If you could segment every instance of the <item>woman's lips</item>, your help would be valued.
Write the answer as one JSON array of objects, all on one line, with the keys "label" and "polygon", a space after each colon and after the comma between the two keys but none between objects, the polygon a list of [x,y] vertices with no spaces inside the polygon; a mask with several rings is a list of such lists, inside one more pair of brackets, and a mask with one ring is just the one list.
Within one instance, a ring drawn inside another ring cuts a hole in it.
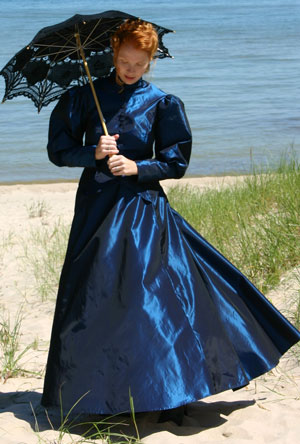
[{"label": "woman's lips", "polygon": [[135,79],[135,77],[132,77],[125,75],[125,79],[129,81],[131,81]]}]

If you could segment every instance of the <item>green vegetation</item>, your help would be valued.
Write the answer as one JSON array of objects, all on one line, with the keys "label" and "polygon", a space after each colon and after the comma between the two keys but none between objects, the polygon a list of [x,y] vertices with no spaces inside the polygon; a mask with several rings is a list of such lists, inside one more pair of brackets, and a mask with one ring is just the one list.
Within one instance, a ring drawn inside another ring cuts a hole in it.
[{"label": "green vegetation", "polygon": [[290,162],[282,161],[277,170],[264,172],[260,174],[255,173],[245,179],[243,183],[228,187],[224,187],[220,190],[211,189],[202,193],[196,188],[176,186],[169,191],[168,196],[171,205],[186,218],[189,223],[198,231],[216,248],[245,274],[261,291],[266,292],[279,282],[280,276],[300,263],[300,169],[298,164],[293,158]]},{"label": "green vegetation", "polygon": [[298,300],[296,304],[295,317],[294,315],[295,321],[294,319],[294,324],[299,331],[300,329],[300,293],[299,296]]},{"label": "green vegetation", "polygon": [[[86,420],[80,415],[72,418],[74,408],[79,404],[81,400],[86,394],[81,397],[74,405],[64,417],[62,406],[62,399],[60,399],[61,410],[60,413],[60,419],[61,425],[55,429],[46,411],[47,417],[52,430],[56,430],[57,434],[55,441],[46,440],[41,437],[38,422],[34,411],[32,408],[35,419],[35,429],[38,439],[38,444],[61,444],[65,442],[66,437],[70,439],[69,443],[77,444],[94,443],[97,439],[106,444],[141,444],[138,430],[136,422],[132,396],[129,391],[131,414],[126,414],[126,420],[122,414],[108,416],[94,415],[97,419],[93,420],[92,418]],[[123,432],[124,427],[134,428],[136,436],[129,436]]]},{"label": "green vegetation", "polygon": [[39,229],[35,229],[31,234],[30,242],[24,245],[24,258],[25,264],[31,268],[36,282],[36,289],[42,301],[57,297],[56,295],[61,269],[65,255],[70,227],[58,221],[53,228],[43,227]]},{"label": "green vegetation", "polygon": [[292,315],[292,319],[293,323],[298,330],[300,330],[300,277],[298,274],[297,278],[298,286],[299,289],[296,296],[294,301],[292,301],[294,307]]},{"label": "green vegetation", "polygon": [[20,360],[28,350],[36,347],[36,341],[28,345],[21,351],[19,350],[20,342],[20,329],[22,320],[21,309],[20,309],[17,314],[15,321],[12,326],[9,315],[3,312],[0,321],[0,378],[4,380],[4,382],[9,378],[28,373],[33,374],[35,373],[28,371],[21,367]]},{"label": "green vegetation", "polygon": [[12,231],[9,231],[9,233],[5,235],[2,235],[2,239],[0,239],[0,265],[2,265],[4,256],[7,251],[11,248],[14,243],[14,235]]},{"label": "green vegetation", "polygon": [[47,205],[44,201],[38,200],[40,201],[34,202],[33,201],[30,205],[26,206],[27,211],[28,215],[29,218],[42,217],[46,216],[49,212],[49,209]]}]

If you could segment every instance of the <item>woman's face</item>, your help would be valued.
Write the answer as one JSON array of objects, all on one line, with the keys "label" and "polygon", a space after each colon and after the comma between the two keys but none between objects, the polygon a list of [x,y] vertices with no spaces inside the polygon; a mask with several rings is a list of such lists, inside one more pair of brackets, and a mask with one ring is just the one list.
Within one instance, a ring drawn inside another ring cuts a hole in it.
[{"label": "woman's face", "polygon": [[115,61],[115,65],[116,71],[120,79],[126,84],[130,85],[136,83],[143,75],[146,72],[150,62],[150,58],[147,52],[143,50],[135,48],[131,43],[127,42],[122,44],[119,49],[119,51]]}]

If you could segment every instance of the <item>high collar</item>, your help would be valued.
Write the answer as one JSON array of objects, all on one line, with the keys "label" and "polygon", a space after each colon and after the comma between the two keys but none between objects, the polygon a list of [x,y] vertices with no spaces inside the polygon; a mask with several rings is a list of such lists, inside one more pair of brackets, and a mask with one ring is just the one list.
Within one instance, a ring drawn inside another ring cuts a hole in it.
[{"label": "high collar", "polygon": [[119,92],[128,91],[132,91],[140,87],[145,87],[147,86],[147,82],[141,77],[138,81],[133,84],[131,84],[129,85],[124,83],[122,86],[117,83],[116,80],[116,71],[114,68],[109,77],[110,80],[115,86],[118,90]]}]

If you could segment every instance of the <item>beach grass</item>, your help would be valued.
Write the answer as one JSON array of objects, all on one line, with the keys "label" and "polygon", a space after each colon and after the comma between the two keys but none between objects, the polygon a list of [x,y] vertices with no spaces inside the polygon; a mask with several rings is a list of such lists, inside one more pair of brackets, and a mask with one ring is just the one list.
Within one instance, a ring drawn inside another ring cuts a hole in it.
[{"label": "beach grass", "polygon": [[300,290],[298,293],[298,298],[295,312],[295,316],[294,323],[297,329],[300,330]]},{"label": "beach grass", "polygon": [[207,240],[248,277],[262,292],[266,292],[275,286],[284,272],[292,269],[300,263],[300,170],[298,162],[293,158],[288,160],[284,158],[276,169],[267,171],[261,171],[255,170],[240,183],[218,189],[209,189],[200,193],[198,188],[187,186],[177,186],[170,189],[168,195],[171,206],[184,216],[187,221]]},{"label": "beach grass", "polygon": [[[141,444],[139,433],[136,421],[133,400],[129,390],[130,409],[131,411],[125,415],[121,413],[114,415],[107,416],[95,415],[89,415],[86,417],[82,415],[73,416],[73,411],[84,397],[87,393],[77,400],[68,412],[64,416],[62,405],[63,405],[61,395],[60,398],[60,425],[56,427],[53,424],[46,409],[45,412],[51,429],[57,433],[54,441],[45,440],[40,433],[38,421],[34,410],[31,404],[32,411],[35,419],[35,431],[39,444],[62,444],[66,442],[65,439],[66,437],[70,443],[78,444],[98,442],[100,441],[106,444]],[[130,435],[123,431],[127,428],[134,430],[134,434]]]},{"label": "beach grass", "polygon": [[14,322],[12,322],[9,314],[2,310],[0,321],[0,348],[1,352],[0,357],[0,377],[5,383],[8,378],[16,377],[20,375],[29,374],[36,374],[35,372],[31,372],[23,368],[20,361],[27,352],[27,351],[36,347],[36,341],[34,341],[21,350],[20,349],[20,332],[22,320],[22,307],[18,311]]},{"label": "beach grass", "polygon": [[66,251],[70,227],[69,225],[65,224],[58,220],[52,228],[44,226],[32,231],[30,237],[29,242],[23,244],[24,248],[24,263],[29,266],[33,274],[35,281],[35,288],[37,293],[42,301],[54,299],[56,295],[61,269]]},{"label": "beach grass", "polygon": [[86,443],[93,443],[99,440],[106,444],[140,444],[141,442],[139,437],[128,435],[124,430],[131,427],[130,422],[132,421],[129,417],[125,419],[121,415],[113,416],[102,419],[95,419],[79,421],[70,421],[70,423],[63,423],[58,430],[58,439],[57,444],[64,442],[63,440],[66,436],[70,437],[75,434],[80,436],[74,441],[72,436],[72,442],[77,444]]},{"label": "beach grass", "polygon": [[294,302],[293,318],[293,322],[295,326],[299,331],[300,329],[300,272],[297,276],[298,288],[297,294],[296,294]]},{"label": "beach grass", "polygon": [[30,205],[27,205],[26,208],[28,215],[29,218],[41,217],[45,217],[49,212],[49,209],[45,201],[43,200],[37,200],[39,201],[31,202]]}]

